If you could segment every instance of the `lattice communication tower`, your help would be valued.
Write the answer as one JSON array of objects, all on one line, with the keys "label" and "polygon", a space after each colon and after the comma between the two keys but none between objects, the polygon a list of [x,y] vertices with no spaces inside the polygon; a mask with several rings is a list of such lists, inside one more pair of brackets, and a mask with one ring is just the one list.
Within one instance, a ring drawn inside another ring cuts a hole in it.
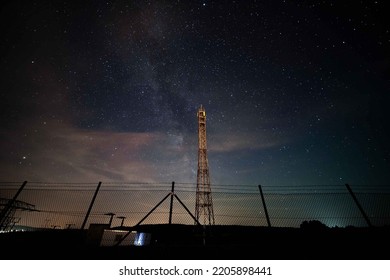
[{"label": "lattice communication tower", "polygon": [[201,105],[197,112],[198,122],[198,159],[197,180],[196,195],[195,216],[198,221],[204,225],[214,225],[215,223],[214,217],[212,197],[210,183],[209,171],[207,153],[206,128],[206,114],[205,110],[202,105]]}]

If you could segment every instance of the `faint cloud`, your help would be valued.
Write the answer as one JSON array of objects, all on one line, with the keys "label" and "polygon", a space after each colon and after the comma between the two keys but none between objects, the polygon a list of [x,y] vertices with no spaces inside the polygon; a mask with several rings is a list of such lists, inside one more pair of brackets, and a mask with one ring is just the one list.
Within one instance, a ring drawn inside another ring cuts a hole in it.
[{"label": "faint cloud", "polygon": [[232,152],[242,150],[254,150],[265,149],[277,146],[282,144],[284,142],[279,139],[271,134],[247,133],[239,132],[236,134],[230,135],[221,133],[214,135],[209,135],[208,143],[208,147],[211,152]]}]

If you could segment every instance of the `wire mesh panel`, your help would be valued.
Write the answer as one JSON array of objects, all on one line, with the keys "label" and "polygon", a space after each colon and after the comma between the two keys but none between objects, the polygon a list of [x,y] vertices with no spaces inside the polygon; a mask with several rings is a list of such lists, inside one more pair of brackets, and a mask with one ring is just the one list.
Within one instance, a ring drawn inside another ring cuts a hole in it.
[{"label": "wire mesh panel", "polygon": [[373,226],[379,226],[390,225],[390,186],[386,185],[371,185],[373,186],[365,185],[354,185],[356,186],[351,186],[360,205],[361,205]]},{"label": "wire mesh panel", "polygon": [[262,203],[258,189],[256,186],[248,186],[240,185],[236,186],[230,185],[228,186],[215,186],[213,195],[214,203],[215,223],[221,225],[237,225],[260,226],[266,226],[266,220]]},{"label": "wire mesh panel", "polygon": [[[113,227],[122,225],[118,217],[125,217],[123,224],[123,226],[134,226],[170,192],[170,184],[166,183],[156,184],[126,183],[121,184],[115,183],[106,184],[103,183],[93,207],[88,223],[109,223],[109,218],[108,213],[112,213],[115,214],[111,226]],[[166,199],[145,221],[145,223],[167,223],[168,218],[167,213],[169,212],[168,203]]]},{"label": "wire mesh panel", "polygon": [[93,189],[98,184],[77,184],[41,183],[29,182],[18,197],[18,199],[35,205],[34,211],[17,211],[18,215],[20,215],[20,223],[28,227],[41,228],[68,228],[80,226],[84,215],[88,206],[86,203],[90,198],[93,193]]},{"label": "wire mesh panel", "polygon": [[172,223],[180,224],[193,225],[196,223],[195,216],[195,212],[196,184],[181,183],[177,183],[175,186],[175,192],[176,196],[173,200],[172,215]]},{"label": "wire mesh panel", "polygon": [[316,220],[330,227],[360,226],[364,226],[365,222],[346,188],[341,185],[336,186],[272,186],[264,187],[264,190],[270,217],[273,226],[284,227],[300,227],[304,221]]},{"label": "wire mesh panel", "polygon": [[[170,223],[192,225],[196,223],[194,219],[195,211],[196,184],[188,183],[176,183],[172,193],[172,183],[102,183],[94,201],[93,198],[99,183],[56,183],[28,182],[6,215],[3,211],[18,191],[22,182],[7,183],[3,181],[0,185],[0,209],[7,220],[7,230],[14,228],[53,228],[57,229],[80,228],[85,221],[87,229],[90,224],[108,224],[112,227],[123,226],[127,227],[139,224],[166,224]],[[265,212],[267,208],[271,226],[276,227],[300,227],[304,221],[317,220],[329,227],[342,227],[351,226],[366,227],[367,223],[361,211],[345,186],[263,186],[264,206],[258,186],[246,185],[213,185],[212,192],[215,221],[217,225],[268,226]],[[390,225],[390,186],[352,186],[358,200],[374,226]]]}]

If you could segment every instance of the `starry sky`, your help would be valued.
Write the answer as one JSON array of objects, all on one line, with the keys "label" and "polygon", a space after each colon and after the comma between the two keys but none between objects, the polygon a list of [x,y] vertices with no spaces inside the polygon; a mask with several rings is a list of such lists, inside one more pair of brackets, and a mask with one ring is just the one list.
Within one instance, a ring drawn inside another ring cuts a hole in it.
[{"label": "starry sky", "polygon": [[1,108],[0,147],[0,181],[87,182],[196,182],[197,156],[197,109],[203,104],[207,115],[207,142],[211,184],[291,185],[312,184],[388,184],[390,180],[389,116],[390,68],[390,27],[384,1],[183,1],[9,1],[1,6],[0,23],[1,32],[0,79]]}]

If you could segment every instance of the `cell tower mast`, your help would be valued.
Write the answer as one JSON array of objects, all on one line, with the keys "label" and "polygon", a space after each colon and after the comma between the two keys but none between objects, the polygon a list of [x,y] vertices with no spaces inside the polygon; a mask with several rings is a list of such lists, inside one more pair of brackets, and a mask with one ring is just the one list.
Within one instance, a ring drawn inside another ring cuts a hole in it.
[{"label": "cell tower mast", "polygon": [[215,224],[214,217],[212,197],[210,183],[210,182],[207,153],[206,128],[206,114],[205,110],[202,105],[201,105],[197,112],[198,122],[198,159],[197,180],[196,195],[195,216],[197,220],[204,225],[208,224],[213,225]]}]

